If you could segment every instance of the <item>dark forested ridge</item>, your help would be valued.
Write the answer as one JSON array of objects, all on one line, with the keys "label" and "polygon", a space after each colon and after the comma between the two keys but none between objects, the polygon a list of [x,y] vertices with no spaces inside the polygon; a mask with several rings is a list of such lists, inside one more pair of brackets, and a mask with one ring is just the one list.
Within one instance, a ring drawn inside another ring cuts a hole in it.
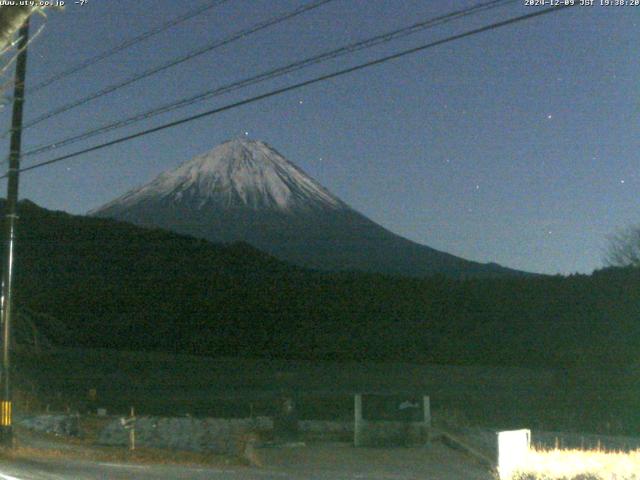
[{"label": "dark forested ridge", "polygon": [[566,366],[597,363],[610,365],[633,361],[640,336],[640,270],[611,268],[589,275],[462,280],[451,280],[442,276],[420,279],[356,273],[326,274],[289,266],[244,244],[220,245],[159,230],[150,230],[115,221],[48,211],[28,202],[21,202],[17,244],[17,304],[57,317],[72,333],[52,339],[64,345],[126,349],[174,351],[219,356],[385,360],[463,364],[542,366]]}]

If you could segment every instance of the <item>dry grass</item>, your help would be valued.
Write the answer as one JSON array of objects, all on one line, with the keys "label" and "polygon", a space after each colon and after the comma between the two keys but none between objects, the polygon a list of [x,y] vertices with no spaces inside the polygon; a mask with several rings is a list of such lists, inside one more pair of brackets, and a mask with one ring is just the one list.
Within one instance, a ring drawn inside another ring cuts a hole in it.
[{"label": "dry grass", "polygon": [[640,450],[631,452],[609,452],[601,450],[542,450],[532,448],[527,456],[525,465],[513,476],[513,480],[640,480]]}]

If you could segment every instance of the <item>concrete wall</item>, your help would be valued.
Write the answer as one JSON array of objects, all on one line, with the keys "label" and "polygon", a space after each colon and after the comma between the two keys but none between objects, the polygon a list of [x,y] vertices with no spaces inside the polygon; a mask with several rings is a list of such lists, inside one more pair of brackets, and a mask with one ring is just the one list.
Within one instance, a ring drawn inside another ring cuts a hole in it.
[{"label": "concrete wall", "polygon": [[531,431],[527,429],[507,431],[497,432],[496,436],[498,457],[497,460],[497,468],[500,480],[511,480],[514,473],[518,471],[524,464],[530,449],[531,439]]},{"label": "concrete wall", "polygon": [[421,445],[429,442],[429,434],[430,428],[422,422],[410,422],[378,421],[370,422],[363,420],[361,426],[357,446],[382,446]]},{"label": "concrete wall", "polygon": [[[363,415],[363,394],[355,394],[354,399],[354,443],[355,447],[366,446],[403,445],[420,445],[430,442],[431,416],[430,400],[429,396],[423,396],[422,400],[423,406],[422,421],[407,421],[373,420],[365,419]],[[402,413],[400,410],[395,413]]]},{"label": "concrete wall", "polygon": [[327,421],[309,420],[300,420],[298,424],[302,440],[309,441],[325,441],[348,442],[352,442],[354,433],[354,422]]}]

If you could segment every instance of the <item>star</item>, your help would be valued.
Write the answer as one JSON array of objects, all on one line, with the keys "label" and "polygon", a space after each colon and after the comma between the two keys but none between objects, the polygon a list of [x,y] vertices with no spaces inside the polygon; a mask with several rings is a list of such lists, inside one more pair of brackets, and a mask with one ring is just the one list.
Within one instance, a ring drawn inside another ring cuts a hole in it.
[{"label": "star", "polygon": [[299,103],[301,106],[303,104],[303,100],[299,100],[298,104]]},{"label": "star", "polygon": [[622,178],[620,181],[621,184],[624,184],[625,182],[624,178],[623,180]]},{"label": "star", "polygon": [[548,114],[547,116],[547,120],[548,118],[549,120],[553,118],[552,115],[553,114]]},{"label": "star", "polygon": [[244,133],[245,136],[248,136],[249,134],[248,130],[247,132],[246,130]]}]

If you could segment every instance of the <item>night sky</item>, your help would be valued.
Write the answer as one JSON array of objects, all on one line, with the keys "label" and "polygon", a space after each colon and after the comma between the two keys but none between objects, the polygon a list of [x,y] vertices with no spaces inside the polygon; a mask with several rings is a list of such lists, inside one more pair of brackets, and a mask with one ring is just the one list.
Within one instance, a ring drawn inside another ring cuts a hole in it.
[{"label": "night sky", "polygon": [[[590,272],[601,266],[608,236],[620,228],[640,222],[640,108],[640,7],[595,6],[568,9],[467,38],[367,69],[24,174],[21,178],[21,195],[47,208],[81,214],[106,202],[232,137],[243,136],[266,141],[347,203],[385,227],[412,240],[467,258],[535,272],[558,273]],[[24,150],[73,135],[108,122],[358,40],[478,3],[474,1],[374,0],[336,0],[310,12],[226,46],[58,116],[24,132]],[[229,0],[222,5],[27,97],[25,121],[270,17],[274,17],[305,3],[300,0]],[[207,2],[90,0],[82,7],[71,1],[63,12],[49,11],[46,19],[33,18],[32,33],[45,26],[30,46],[27,87]],[[522,2],[492,10],[226,95],[43,155],[24,159],[24,166],[367,60],[542,8],[525,6]],[[10,105],[0,111],[2,131],[9,127]],[[9,151],[6,138],[0,147]]]}]

